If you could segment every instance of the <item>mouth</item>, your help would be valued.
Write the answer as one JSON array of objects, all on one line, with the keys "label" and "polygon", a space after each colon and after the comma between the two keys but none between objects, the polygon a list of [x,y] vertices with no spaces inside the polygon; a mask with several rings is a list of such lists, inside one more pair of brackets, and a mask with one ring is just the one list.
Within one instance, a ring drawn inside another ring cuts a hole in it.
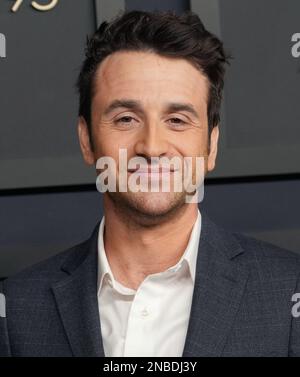
[{"label": "mouth", "polygon": [[128,173],[136,173],[137,175],[144,176],[154,176],[152,177],[162,176],[166,175],[171,174],[178,170],[179,169],[174,169],[169,167],[159,166],[149,166],[151,165],[143,167],[142,167],[134,169],[128,169]]}]

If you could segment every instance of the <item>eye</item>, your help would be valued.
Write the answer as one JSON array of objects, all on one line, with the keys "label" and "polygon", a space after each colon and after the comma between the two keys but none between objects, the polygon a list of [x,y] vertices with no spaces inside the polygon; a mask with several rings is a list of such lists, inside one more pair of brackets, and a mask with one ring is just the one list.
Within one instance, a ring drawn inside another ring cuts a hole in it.
[{"label": "eye", "polygon": [[120,124],[130,124],[134,118],[130,116],[124,116],[120,118],[115,121],[115,123]]},{"label": "eye", "polygon": [[178,126],[183,126],[187,123],[185,121],[180,118],[176,117],[170,119],[171,123],[171,125]]}]

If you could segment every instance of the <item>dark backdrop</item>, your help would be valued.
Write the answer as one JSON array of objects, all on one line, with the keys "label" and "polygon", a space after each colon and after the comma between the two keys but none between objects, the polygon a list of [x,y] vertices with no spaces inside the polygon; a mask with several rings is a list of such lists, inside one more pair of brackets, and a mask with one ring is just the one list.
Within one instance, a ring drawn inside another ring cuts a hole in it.
[{"label": "dark backdrop", "polygon": [[[93,184],[94,171],[84,166],[80,155],[76,132],[77,97],[73,86],[81,64],[85,39],[96,27],[96,22],[94,1],[64,0],[51,12],[39,13],[32,10],[29,1],[24,3],[17,14],[10,14],[9,9],[13,1],[0,1],[0,31],[7,36],[7,59],[0,59],[0,232],[0,276],[6,276],[77,243],[87,238],[102,215],[102,201]],[[268,90],[272,89],[271,75],[268,71],[270,88],[264,83],[265,92],[257,91],[252,81],[250,93],[240,80],[251,76],[251,81],[255,79],[255,72],[248,76],[253,66],[241,70],[237,64],[230,70],[225,97],[226,101],[221,126],[222,143],[216,172],[208,178],[205,190],[205,200],[200,205],[214,221],[230,230],[243,232],[295,251],[300,251],[300,229],[299,204],[300,180],[295,167],[299,166],[299,161],[293,157],[293,165],[287,163],[297,151],[299,128],[298,107],[293,114],[294,98],[299,94],[294,87],[287,94],[267,96]],[[181,12],[190,7],[190,1],[164,1],[126,0],[126,9],[171,9]],[[284,163],[280,165],[270,159],[262,171],[254,169],[263,158],[255,154],[256,160],[244,148],[249,146],[274,153],[281,144],[287,147],[279,159]],[[234,0],[221,3],[222,22],[232,16],[235,24],[245,16]],[[284,20],[277,25],[285,33],[291,32],[287,17],[281,17],[284,1],[276,0],[270,14],[273,24],[275,19]],[[234,45],[242,44],[242,38],[249,38],[252,31],[247,28],[247,33],[234,33],[227,22],[222,33]],[[275,104],[270,108],[274,110],[269,119],[270,107],[276,99],[284,101],[284,111],[290,107],[288,127],[275,120],[284,118],[281,107]],[[208,3],[201,0],[204,20],[209,24],[216,14],[207,12]],[[249,108],[245,101],[255,97],[252,118],[242,122]],[[258,3],[245,0],[252,13],[260,9]],[[288,57],[283,62],[296,68],[299,62]],[[284,88],[284,76],[280,79],[277,74],[275,84]],[[268,40],[261,36],[259,46],[269,46]],[[247,63],[242,59],[249,51],[249,47],[240,59],[242,65]],[[264,112],[263,101],[268,103],[268,113]],[[264,19],[261,13],[257,22],[263,23]],[[292,83],[292,72],[288,72],[288,80]],[[290,46],[287,42],[286,49],[288,55]],[[295,68],[295,81],[299,79]],[[259,105],[259,117],[256,111]],[[272,45],[277,45],[273,39]],[[276,126],[276,132],[271,131]],[[267,52],[261,51],[262,56]]]}]

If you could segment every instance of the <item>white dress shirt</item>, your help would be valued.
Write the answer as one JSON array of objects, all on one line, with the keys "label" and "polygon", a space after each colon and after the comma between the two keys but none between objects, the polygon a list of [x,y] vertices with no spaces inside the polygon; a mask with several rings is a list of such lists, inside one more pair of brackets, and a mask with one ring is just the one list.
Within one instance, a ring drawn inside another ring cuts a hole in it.
[{"label": "white dress shirt", "polygon": [[127,287],[116,281],[113,275],[106,256],[103,239],[105,220],[104,215],[100,224],[98,243],[99,260],[98,271],[98,299],[102,336],[105,356],[110,357],[130,356],[159,357],[182,357],[189,320],[195,279],[196,264],[201,228],[201,215],[198,209],[198,216],[192,230],[188,244],[181,258],[177,264],[162,272],[148,275],[136,290]]}]

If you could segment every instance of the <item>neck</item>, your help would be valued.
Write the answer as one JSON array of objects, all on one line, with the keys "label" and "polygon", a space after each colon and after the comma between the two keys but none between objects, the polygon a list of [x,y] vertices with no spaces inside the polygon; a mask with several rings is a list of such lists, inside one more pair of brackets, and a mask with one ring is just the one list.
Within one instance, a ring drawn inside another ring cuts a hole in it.
[{"label": "neck", "polygon": [[166,219],[161,217],[155,224],[147,225],[137,221],[132,215],[128,216],[123,212],[118,211],[114,204],[108,200],[104,200],[105,225],[104,240],[106,255],[115,279],[124,285],[133,289],[137,289],[147,275],[161,272],[174,265],[178,262],[186,249],[193,226],[197,218],[197,204],[186,204],[179,208]]}]

